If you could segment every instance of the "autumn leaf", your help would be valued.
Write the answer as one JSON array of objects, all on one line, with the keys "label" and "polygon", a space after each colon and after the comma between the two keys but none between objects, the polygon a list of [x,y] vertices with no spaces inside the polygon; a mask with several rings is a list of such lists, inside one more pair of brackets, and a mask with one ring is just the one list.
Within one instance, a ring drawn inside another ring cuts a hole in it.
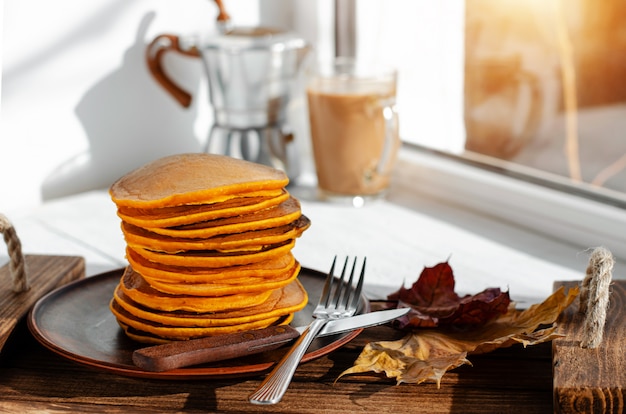
[{"label": "autumn leaf", "polygon": [[388,296],[389,300],[397,302],[397,307],[410,307],[411,311],[394,323],[401,329],[407,329],[425,327],[434,327],[448,325],[476,325],[483,324],[500,315],[506,313],[511,302],[508,292],[503,292],[498,288],[489,288],[477,294],[460,297],[455,291],[455,281],[452,269],[448,263],[444,262],[432,267],[425,267],[416,282],[408,289],[401,287],[399,291]]},{"label": "autumn leaf", "polygon": [[527,346],[549,341],[562,336],[555,333],[557,316],[578,296],[579,291],[577,287],[565,293],[562,286],[543,302],[532,306],[525,310],[516,310],[514,306],[509,306],[508,311],[485,324],[469,329],[461,330],[452,326],[445,328],[415,330],[399,340],[375,342],[366,345],[352,367],[344,371],[340,376],[366,372],[384,373],[389,377],[395,378],[398,383],[421,383],[427,381],[435,382],[439,388],[441,379],[446,372],[461,365],[471,364],[466,356],[489,352],[497,348],[507,347],[517,343]]}]

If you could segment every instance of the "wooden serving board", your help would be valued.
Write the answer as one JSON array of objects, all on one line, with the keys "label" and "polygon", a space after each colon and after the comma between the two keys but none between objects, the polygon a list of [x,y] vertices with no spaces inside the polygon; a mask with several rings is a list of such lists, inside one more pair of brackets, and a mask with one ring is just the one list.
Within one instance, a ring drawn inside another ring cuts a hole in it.
[{"label": "wooden serving board", "polygon": [[0,268],[0,353],[12,331],[18,323],[28,312],[38,299],[56,288],[78,279],[85,277],[85,262],[82,257],[72,256],[25,255],[24,260],[27,275],[30,287],[28,291],[17,293],[11,289],[12,284],[8,264]]},{"label": "wooden serving board", "polygon": [[[605,325],[603,341],[597,349],[580,348],[584,315],[578,312],[578,300],[563,312],[558,320],[559,332],[565,334],[564,338],[553,341],[552,357],[553,365],[553,385],[554,411],[558,413],[621,413],[626,411],[626,281],[621,280],[611,283],[610,302]],[[554,288],[559,286],[574,287],[576,282],[557,283]]]}]

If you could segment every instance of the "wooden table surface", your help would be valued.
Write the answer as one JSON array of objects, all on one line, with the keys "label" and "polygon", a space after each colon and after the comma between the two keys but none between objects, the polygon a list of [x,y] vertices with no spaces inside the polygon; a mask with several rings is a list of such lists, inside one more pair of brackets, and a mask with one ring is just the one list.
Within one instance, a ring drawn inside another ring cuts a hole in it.
[{"label": "wooden table surface", "polygon": [[183,381],[140,379],[121,376],[80,365],[55,354],[42,346],[30,334],[25,322],[17,326],[0,356],[0,412],[22,413],[35,412],[73,413],[134,412],[210,412],[332,413],[351,412],[401,413],[416,412],[441,413],[453,412],[474,413],[552,413],[552,389],[551,344],[544,344],[525,349],[520,346],[499,350],[486,355],[469,357],[474,366],[463,366],[445,375],[439,388],[434,384],[404,384],[397,386],[393,380],[371,374],[345,377],[335,382],[341,372],[350,367],[366,343],[378,339],[391,339],[399,334],[389,327],[368,328],[354,340],[333,353],[300,366],[288,391],[280,404],[269,406],[256,406],[247,402],[247,397],[259,384],[262,376],[222,379]]}]

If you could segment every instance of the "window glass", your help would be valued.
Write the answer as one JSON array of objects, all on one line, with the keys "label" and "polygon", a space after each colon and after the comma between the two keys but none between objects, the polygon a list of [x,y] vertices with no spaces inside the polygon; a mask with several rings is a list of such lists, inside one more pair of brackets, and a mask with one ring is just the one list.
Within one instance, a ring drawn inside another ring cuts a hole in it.
[{"label": "window glass", "polygon": [[[542,180],[553,180],[571,189],[590,195],[598,193],[623,202],[626,198],[626,54],[626,2],[619,0],[594,1],[590,0],[397,0],[393,1],[361,0],[356,2],[357,57],[394,63],[399,68],[398,101],[402,139],[408,142],[483,163],[540,176]],[[329,12],[318,16],[318,20],[332,20],[333,16]],[[326,53],[332,53],[332,48],[320,47]]]},{"label": "window glass", "polygon": [[622,193],[626,192],[626,26],[626,3],[618,0],[595,1],[589,0],[510,1],[506,0],[467,0],[465,7],[464,122],[466,129],[466,149],[568,178],[574,183],[582,182]]}]

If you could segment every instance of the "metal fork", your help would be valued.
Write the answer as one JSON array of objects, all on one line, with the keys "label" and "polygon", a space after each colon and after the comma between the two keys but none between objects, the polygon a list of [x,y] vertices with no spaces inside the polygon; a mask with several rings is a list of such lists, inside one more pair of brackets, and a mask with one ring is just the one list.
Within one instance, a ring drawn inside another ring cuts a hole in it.
[{"label": "metal fork", "polygon": [[319,332],[328,321],[354,315],[359,305],[365,270],[366,259],[364,258],[356,288],[352,288],[357,259],[355,256],[348,282],[344,280],[348,263],[348,258],[346,258],[340,279],[334,278],[334,271],[337,257],[335,256],[330,270],[326,279],[320,300],[313,313],[314,319],[292,347],[261,384],[257,390],[249,396],[249,402],[256,404],[276,404],[281,400],[286,391],[299,364],[307,349]]}]

